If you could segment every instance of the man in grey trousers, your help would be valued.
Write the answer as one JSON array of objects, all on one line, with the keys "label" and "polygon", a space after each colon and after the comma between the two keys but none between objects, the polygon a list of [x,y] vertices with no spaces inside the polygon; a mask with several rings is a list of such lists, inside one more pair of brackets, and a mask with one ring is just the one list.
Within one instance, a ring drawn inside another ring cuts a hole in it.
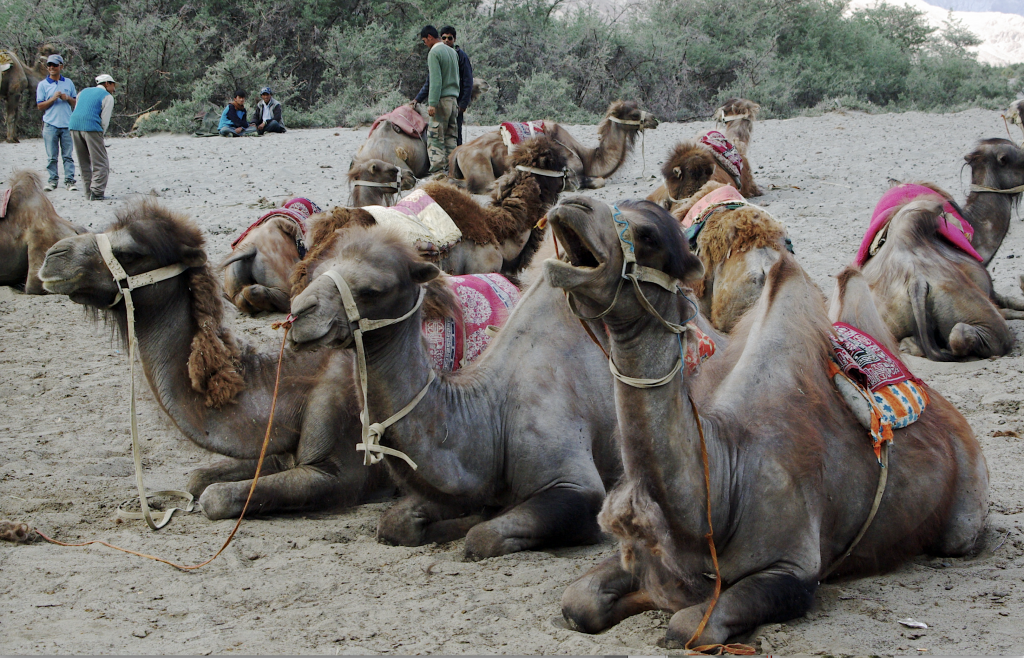
[{"label": "man in grey trousers", "polygon": [[96,86],[82,90],[78,96],[78,101],[72,114],[69,123],[75,151],[78,157],[82,180],[85,184],[85,195],[88,200],[103,200],[109,173],[109,163],[103,136],[109,124],[113,106],[113,95],[117,84],[109,74],[102,74],[96,77]]}]

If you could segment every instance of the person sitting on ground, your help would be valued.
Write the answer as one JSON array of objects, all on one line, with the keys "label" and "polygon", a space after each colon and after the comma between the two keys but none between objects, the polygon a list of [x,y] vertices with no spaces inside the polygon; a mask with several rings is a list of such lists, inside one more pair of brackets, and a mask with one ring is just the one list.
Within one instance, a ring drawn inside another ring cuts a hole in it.
[{"label": "person sitting on ground", "polygon": [[282,120],[282,107],[281,103],[272,97],[272,91],[270,87],[265,87],[260,91],[261,101],[257,104],[256,115],[258,120],[257,131],[261,135],[267,132],[282,133],[287,132]]},{"label": "person sitting on ground", "polygon": [[227,137],[237,137],[258,134],[255,124],[248,123],[245,105],[247,94],[243,89],[235,92],[234,98],[225,108],[220,119],[218,130],[221,135]]}]

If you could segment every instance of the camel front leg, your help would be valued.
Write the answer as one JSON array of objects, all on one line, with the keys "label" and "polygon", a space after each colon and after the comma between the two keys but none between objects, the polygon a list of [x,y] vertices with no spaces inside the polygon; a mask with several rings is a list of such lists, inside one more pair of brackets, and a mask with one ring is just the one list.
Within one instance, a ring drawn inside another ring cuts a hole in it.
[{"label": "camel front leg", "polygon": [[928,312],[927,307],[927,302],[930,286],[924,277],[919,276],[910,282],[909,294],[915,322],[915,340],[927,359],[944,362],[956,360],[956,355],[949,350],[940,349],[935,339],[935,327],[934,320]]},{"label": "camel front leg", "polygon": [[20,106],[20,98],[21,94],[9,91],[5,101],[5,117],[7,125],[6,138],[7,142],[12,143],[19,143],[17,136],[17,124],[19,116]]},{"label": "camel front leg", "polygon": [[[197,469],[190,475],[186,488],[196,499],[200,498],[207,488],[214,484],[222,482],[235,482],[245,480],[251,480],[255,475],[258,459],[224,459],[210,466]],[[293,467],[292,459],[281,455],[268,455],[264,461],[261,476],[278,472]]]},{"label": "camel front leg", "polygon": [[[781,567],[758,572],[739,581],[721,593],[720,597],[702,633],[692,646],[723,644],[731,637],[748,632],[761,624],[781,622],[803,615],[810,608],[817,585],[816,576],[798,575]],[[681,609],[670,620],[665,640],[667,648],[682,648],[690,639],[698,627],[707,609],[709,601]]]},{"label": "camel front leg", "polygon": [[608,558],[582,576],[565,590],[561,600],[563,617],[573,630],[588,633],[597,633],[617,624],[628,617],[657,608],[648,593],[640,588],[639,580],[621,566],[621,553],[617,551],[614,556]]},{"label": "camel front leg", "polygon": [[418,546],[430,543],[444,543],[462,538],[474,526],[485,520],[484,514],[467,514],[465,509],[429,501],[417,495],[408,495],[383,513],[378,523],[376,537],[379,542],[393,545],[408,546]]},{"label": "camel front leg", "polygon": [[597,543],[602,537],[596,518],[604,496],[604,491],[588,491],[578,487],[570,488],[562,486],[549,489],[532,497],[493,519],[473,527],[467,535],[465,554],[468,559],[481,559],[546,546],[579,545]]},{"label": "camel front leg", "polygon": [[[301,465],[260,477],[252,496],[247,514],[254,515],[278,512],[301,511],[321,509],[336,505],[352,485],[361,492],[363,482],[345,482],[344,487],[335,469],[329,464],[316,465]],[[206,516],[212,520],[236,518],[241,514],[252,485],[252,479],[233,482],[221,482],[209,485],[199,499]]]}]

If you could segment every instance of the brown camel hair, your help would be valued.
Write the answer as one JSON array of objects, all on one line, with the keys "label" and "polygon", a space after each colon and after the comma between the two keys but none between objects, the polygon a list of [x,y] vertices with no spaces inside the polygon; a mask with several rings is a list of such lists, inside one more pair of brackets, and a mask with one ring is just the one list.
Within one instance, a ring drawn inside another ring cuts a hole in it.
[{"label": "brown camel hair", "polygon": [[[216,409],[233,402],[238,394],[245,389],[245,383],[239,371],[239,359],[241,352],[230,330],[223,323],[222,289],[212,269],[208,264],[188,269],[189,285],[192,292],[191,313],[197,329],[188,358],[188,370],[193,390],[205,394],[205,405]],[[117,211],[113,230],[126,229],[138,243],[150,246],[161,267],[173,263],[164,261],[177,244],[196,249],[203,249],[205,241],[199,228],[185,216],[170,210],[148,198]]]},{"label": "brown camel hair", "polygon": [[40,177],[34,172],[26,170],[12,172],[9,182],[11,192],[6,217],[0,220],[0,285],[23,286],[26,294],[46,294],[38,277],[38,271],[50,246],[61,239],[84,232],[59,216],[42,189]]},{"label": "brown camel hair", "polygon": [[32,66],[23,63],[12,50],[0,50],[0,61],[5,60],[11,65],[6,71],[0,72],[0,97],[4,98],[5,104],[6,140],[11,143],[18,143],[17,126],[23,104],[22,99],[27,94],[32,103],[32,109],[35,110],[35,90],[39,82],[46,78],[48,74],[45,64],[47,56],[57,52],[52,45],[45,44],[37,49],[37,55]]},{"label": "brown camel hair", "polygon": [[661,169],[663,184],[648,196],[648,199],[668,209],[674,208],[673,204],[682,202],[697,193],[699,189],[709,181],[718,165],[710,150],[695,140],[687,140],[676,144]]}]

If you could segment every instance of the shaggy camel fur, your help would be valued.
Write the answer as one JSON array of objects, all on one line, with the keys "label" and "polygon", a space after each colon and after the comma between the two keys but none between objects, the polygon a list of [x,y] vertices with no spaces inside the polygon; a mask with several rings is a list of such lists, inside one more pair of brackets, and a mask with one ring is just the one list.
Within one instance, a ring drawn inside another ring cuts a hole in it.
[{"label": "shaggy camel fur", "polygon": [[8,143],[18,143],[17,125],[25,93],[31,98],[34,107],[35,91],[38,83],[48,76],[45,64],[46,57],[56,51],[49,46],[43,46],[38,50],[38,54],[32,67],[25,66],[13,51],[0,49],[0,97],[4,97],[5,105],[6,139]]},{"label": "shaggy camel fur", "polygon": [[[754,304],[761,293],[767,273],[786,249],[787,234],[785,228],[764,211],[751,205],[733,210],[725,209],[717,211],[708,218],[696,241],[696,252],[706,269],[703,279],[693,282],[692,287],[700,302],[701,311],[720,331],[729,332],[744,313]],[[708,181],[696,194],[676,205],[671,213],[678,222],[701,197],[724,185],[715,181]]]},{"label": "shaggy camel fur", "polygon": [[[676,144],[662,168],[663,183],[646,198],[668,209],[672,209],[673,205],[691,196],[707,181],[713,180],[723,184],[736,186],[731,175],[719,165],[710,148],[703,144],[696,138]],[[741,154],[743,161],[739,191],[746,198],[760,196],[762,192],[753,179],[752,171],[747,155],[754,121],[760,108],[756,103],[743,99],[730,99],[714,113],[714,119],[726,123],[725,135]]]},{"label": "shaggy camel fur", "polygon": [[[355,208],[374,205],[391,206],[398,200],[400,192],[414,187],[416,182],[412,172],[407,169],[376,159],[372,159],[353,163],[347,175],[351,190],[349,206]],[[378,184],[376,185],[361,185],[366,182]],[[382,187],[377,185],[389,185],[391,187]]]},{"label": "shaggy camel fur", "polygon": [[[990,275],[983,264],[946,241],[937,233],[943,202],[949,195],[938,193],[934,196],[919,197],[897,208],[889,225],[886,239],[876,254],[867,261],[862,268],[886,325],[898,341],[912,336],[923,355],[932,360],[949,361],[972,357],[1002,356],[1012,349],[1015,338],[1005,319],[1024,319],[1024,303],[995,294]],[[996,301],[1015,310],[997,308]]]},{"label": "shaggy camel fur", "polygon": [[[690,406],[691,378],[675,377],[662,386],[643,390],[616,382],[615,399],[625,475],[605,501],[599,520],[603,529],[619,538],[621,551],[572,584],[562,596],[563,614],[572,627],[596,633],[635,613],[655,607],[672,611],[666,641],[676,647],[691,639],[708,607],[714,584],[707,534],[709,503],[723,591],[695,645],[718,644],[765,623],[785,621],[808,611],[819,581],[861,530],[872,504],[880,472],[868,433],[841,399],[828,376],[831,327],[822,294],[789,254],[784,254],[772,268],[756,306],[739,322],[722,357],[705,363],[701,377],[714,386],[710,394],[695,397],[701,416]],[[983,528],[987,507],[988,476],[985,460],[966,420],[937,393],[927,388],[931,401],[917,422],[896,432],[889,460],[888,483],[877,518],[834,576],[861,576],[891,569],[920,552],[959,556],[971,550]],[[611,358],[621,374],[638,378],[662,377],[680,357],[677,338],[644,308],[630,285],[612,303],[624,261],[609,207],[599,201],[574,197],[548,213],[553,230],[566,247],[570,262],[547,261],[548,280],[572,294],[583,313],[592,315],[611,306],[604,320],[611,342]],[[671,216],[649,201],[618,204],[637,241],[637,263],[683,280],[700,272]],[[648,303],[668,322],[682,323],[693,313],[662,288],[643,284]],[[705,445],[711,484],[706,486],[701,445]],[[858,317],[837,318],[858,326]]]},{"label": "shaggy camel fur", "polygon": [[[462,232],[464,238],[439,259],[438,266],[445,272],[455,275],[490,272],[499,272],[515,283],[520,272],[528,266],[543,239],[544,230],[536,226],[549,207],[555,203],[565,180],[518,170],[516,165],[560,172],[565,164],[558,149],[553,148],[546,138],[540,136],[519,148],[511,159],[511,167],[492,192],[490,206],[481,206],[466,192],[450,185],[434,182],[424,184],[420,188],[442,207]],[[377,221],[364,209],[333,208],[322,219],[318,220],[312,233],[311,243],[316,246],[337,229],[352,226],[372,227]],[[301,266],[296,272],[296,279],[304,288],[308,269]],[[315,263],[317,254],[310,253],[308,260]]]},{"label": "shaggy camel fur", "polygon": [[11,194],[5,217],[0,218],[0,285],[22,288],[26,294],[45,294],[38,274],[47,250],[58,240],[84,232],[59,216],[43,191],[39,176],[35,172],[21,170],[13,172],[9,180]]},{"label": "shaggy camel fur", "polygon": [[250,231],[221,264],[224,276],[224,290],[227,297],[240,311],[252,315],[265,311],[287,313],[290,303],[288,294],[290,274],[301,258],[295,239],[302,239],[300,227],[286,217],[275,216],[270,218]]},{"label": "shaggy camel fur", "polygon": [[[278,350],[261,353],[238,343],[224,322],[220,284],[206,261],[202,234],[192,222],[148,199],[119,210],[116,223],[106,231],[116,257],[131,275],[179,262],[190,267],[184,274],[133,292],[139,354],[154,397],[182,433],[196,445],[230,458],[193,472],[186,488],[200,500],[205,514],[212,519],[238,517],[249,491],[270,409]],[[357,504],[389,484],[383,472],[366,470],[351,447],[359,440],[359,399],[353,377],[353,361],[349,353],[325,351],[317,354],[285,353],[281,384],[268,455],[249,510],[259,513],[312,510]],[[91,235],[63,239],[49,250],[40,274],[47,291],[68,295],[72,301],[94,308],[111,320],[126,339],[126,311],[123,301],[110,308],[118,291]]]},{"label": "shaggy camel fur", "polygon": [[[469,557],[480,558],[546,546],[582,544],[600,541],[596,515],[606,488],[621,474],[607,363],[567,308],[562,293],[540,281],[526,292],[505,325],[479,359],[458,372],[435,379],[418,405],[406,416],[388,428],[381,444],[403,451],[419,465],[415,472],[399,459],[384,458],[389,470],[412,495],[385,512],[378,527],[379,540],[405,545],[449,541],[467,533],[465,552]],[[349,230],[311,275],[334,269],[346,279],[363,318],[398,318],[413,308],[421,284],[438,276],[436,266],[419,260],[403,239],[379,227]],[[404,321],[364,335],[368,383],[367,416],[378,423],[404,406],[426,385],[431,368],[419,332],[420,310]],[[339,292],[331,279],[320,275],[293,299],[292,311],[296,319],[289,336],[296,347],[350,346],[351,332]]]},{"label": "shaggy camel fur", "polygon": [[[545,134],[560,152],[582,188],[603,188],[605,178],[610,177],[625,161],[635,144],[636,138],[643,130],[657,128],[658,122],[656,118],[642,111],[636,101],[618,101],[612,102],[598,127],[598,148],[589,148],[582,145],[562,126],[551,121],[545,121]],[[461,186],[476,194],[487,193],[495,181],[514,165],[499,131],[492,131],[454,149],[450,157],[449,174]],[[641,125],[618,124],[613,119],[628,121],[642,121]]]}]

